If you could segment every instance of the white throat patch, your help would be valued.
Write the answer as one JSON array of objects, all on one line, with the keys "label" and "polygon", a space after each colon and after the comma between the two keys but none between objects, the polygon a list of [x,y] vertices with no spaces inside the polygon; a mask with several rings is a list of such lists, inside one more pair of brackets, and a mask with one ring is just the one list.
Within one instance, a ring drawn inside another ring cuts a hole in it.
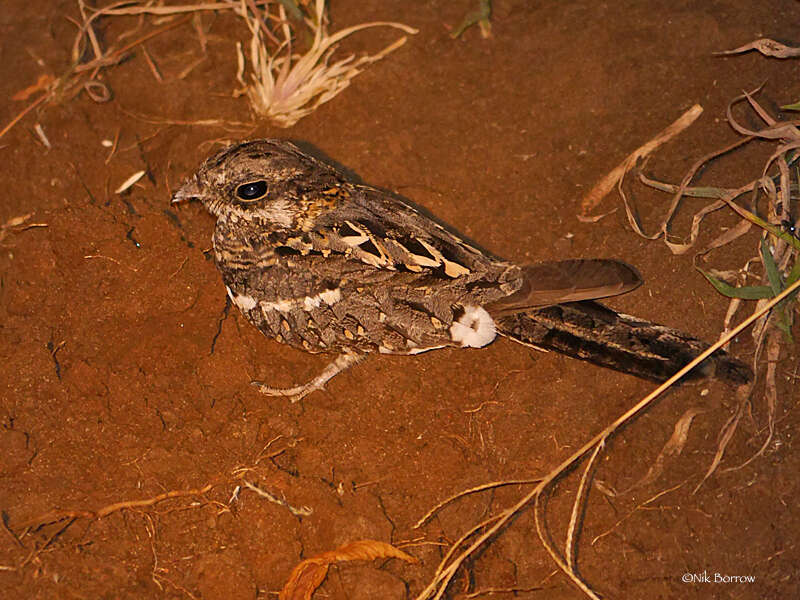
[{"label": "white throat patch", "polygon": [[455,320],[449,329],[452,341],[459,343],[463,347],[472,347],[477,348],[485,346],[494,340],[496,336],[495,324],[492,318],[486,310],[479,306],[469,306],[464,306],[464,313],[456,322]]}]

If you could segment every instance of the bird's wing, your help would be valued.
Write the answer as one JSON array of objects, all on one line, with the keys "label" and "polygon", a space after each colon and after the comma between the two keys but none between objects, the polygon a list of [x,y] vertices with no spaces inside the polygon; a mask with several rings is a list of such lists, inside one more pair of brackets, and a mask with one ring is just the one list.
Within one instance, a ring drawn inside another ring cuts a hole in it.
[{"label": "bird's wing", "polygon": [[448,281],[466,277],[496,277],[511,265],[487,253],[424,211],[386,192],[366,186],[348,184],[336,193],[347,196],[333,209],[323,210],[313,219],[313,227],[301,234],[294,234],[281,243],[302,254],[341,255],[352,261],[364,263],[378,269],[415,273],[422,277],[432,277]]}]

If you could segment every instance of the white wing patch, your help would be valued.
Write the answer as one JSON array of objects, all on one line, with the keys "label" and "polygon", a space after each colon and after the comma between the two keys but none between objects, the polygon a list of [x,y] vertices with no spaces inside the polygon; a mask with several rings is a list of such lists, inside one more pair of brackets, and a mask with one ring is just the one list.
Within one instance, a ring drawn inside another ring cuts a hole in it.
[{"label": "white wing patch", "polygon": [[331,290],[327,290],[317,295],[323,302],[330,306],[340,301],[342,297],[340,288],[336,288]]},{"label": "white wing patch", "polygon": [[234,303],[238,306],[241,311],[245,312],[250,310],[254,308],[257,304],[256,300],[250,296],[244,295],[239,295],[234,298]]},{"label": "white wing patch", "polygon": [[272,311],[289,312],[295,309],[300,308],[309,311],[314,308],[317,308],[323,304],[331,306],[342,300],[341,290],[339,288],[327,290],[315,295],[297,299],[278,299],[275,301],[263,301],[259,302],[254,298],[248,295],[241,294],[237,294],[226,286],[227,293],[231,300],[241,311],[245,313],[260,305],[262,312]]},{"label": "white wing patch", "polygon": [[494,340],[496,336],[496,330],[494,321],[487,311],[482,307],[468,305],[464,307],[464,314],[456,321],[454,321],[450,328],[451,339],[463,347],[472,347],[477,348],[485,346]]},{"label": "white wing patch", "polygon": [[285,300],[280,299],[275,302],[263,301],[259,303],[261,309],[264,313],[275,310],[281,312],[290,312],[292,309],[302,305],[303,301]]},{"label": "white wing patch", "polygon": [[[275,301],[262,301],[258,303],[263,313],[269,311],[277,311],[286,313],[299,308],[308,311],[319,307],[324,304],[330,306],[334,305],[342,299],[341,290],[338,288],[327,290],[315,295],[301,298],[285,299],[278,299]],[[255,300],[251,298],[243,296],[231,296],[234,302],[242,309],[242,305],[237,301],[242,298],[253,300],[254,304],[249,308],[255,307]]]},{"label": "white wing patch", "polygon": [[252,309],[257,305],[257,301],[252,296],[235,294],[230,288],[226,286],[227,292],[231,300],[242,312],[246,312]]}]

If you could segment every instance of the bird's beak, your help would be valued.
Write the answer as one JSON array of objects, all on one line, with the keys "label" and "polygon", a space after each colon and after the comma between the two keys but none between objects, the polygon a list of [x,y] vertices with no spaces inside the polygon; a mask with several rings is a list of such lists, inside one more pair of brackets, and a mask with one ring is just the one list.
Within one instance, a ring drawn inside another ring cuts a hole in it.
[{"label": "bird's beak", "polygon": [[192,177],[181,186],[172,196],[171,204],[176,204],[187,200],[196,199],[201,199],[203,195],[199,184],[196,177]]}]

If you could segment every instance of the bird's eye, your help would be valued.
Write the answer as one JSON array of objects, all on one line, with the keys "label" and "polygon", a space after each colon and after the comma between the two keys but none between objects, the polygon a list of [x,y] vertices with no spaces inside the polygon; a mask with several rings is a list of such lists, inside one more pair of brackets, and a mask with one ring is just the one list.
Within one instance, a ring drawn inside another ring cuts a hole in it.
[{"label": "bird's eye", "polygon": [[264,196],[267,192],[267,183],[262,180],[258,181],[250,182],[240,185],[236,190],[236,194],[239,199],[246,201],[254,201]]}]

